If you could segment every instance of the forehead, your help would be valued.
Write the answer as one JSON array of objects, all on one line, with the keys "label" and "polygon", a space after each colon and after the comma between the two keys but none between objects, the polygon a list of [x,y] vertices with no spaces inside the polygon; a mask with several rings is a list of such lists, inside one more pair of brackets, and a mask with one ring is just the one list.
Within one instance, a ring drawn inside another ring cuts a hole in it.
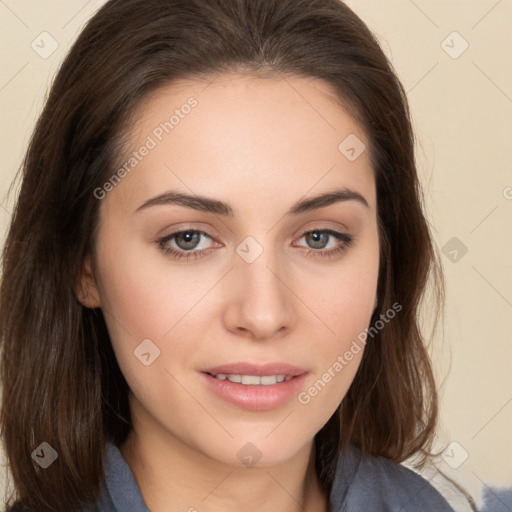
[{"label": "forehead", "polygon": [[247,193],[271,197],[279,193],[283,200],[287,194],[294,199],[312,192],[342,186],[353,188],[363,192],[369,203],[375,202],[374,180],[368,152],[364,150],[356,160],[348,158],[344,141],[355,142],[357,151],[370,146],[364,130],[340,105],[333,90],[324,81],[295,76],[266,78],[227,73],[211,80],[199,79],[180,80],[157,90],[143,100],[135,111],[129,129],[130,134],[123,157],[125,163],[132,153],[145,146],[152,147],[128,174],[115,192],[124,194],[128,203],[164,192],[166,187],[204,195],[247,197]]}]

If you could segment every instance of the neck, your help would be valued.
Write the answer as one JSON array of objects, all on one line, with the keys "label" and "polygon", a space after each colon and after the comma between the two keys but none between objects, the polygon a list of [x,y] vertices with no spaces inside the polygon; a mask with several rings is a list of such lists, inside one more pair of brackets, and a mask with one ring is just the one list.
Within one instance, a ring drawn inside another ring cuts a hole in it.
[{"label": "neck", "polygon": [[147,507],[153,512],[237,512],[248,508],[262,512],[297,512],[305,510],[312,512],[326,512],[328,501],[320,486],[315,470],[315,449],[313,441],[299,450],[292,459],[271,467],[248,467],[232,466],[211,458],[184,443],[167,431],[158,432],[140,429],[135,426],[119,449],[131,469]]}]

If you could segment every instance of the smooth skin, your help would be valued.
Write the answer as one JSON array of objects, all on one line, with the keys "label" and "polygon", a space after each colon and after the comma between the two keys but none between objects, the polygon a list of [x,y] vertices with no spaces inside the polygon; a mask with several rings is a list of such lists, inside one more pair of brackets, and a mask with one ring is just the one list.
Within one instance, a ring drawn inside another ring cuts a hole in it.
[{"label": "smooth skin", "polygon": [[[86,259],[78,294],[85,306],[102,308],[116,356],[129,387],[133,429],[119,449],[133,472],[145,502],[152,512],[226,512],[243,510],[265,512],[327,511],[327,497],[322,493],[314,469],[314,437],[333,414],[351,385],[362,358],[363,349],[304,406],[295,396],[284,405],[269,411],[249,411],[230,404],[211,392],[203,383],[201,370],[227,363],[246,361],[251,363],[286,362],[308,371],[303,391],[307,391],[349,348],[358,335],[368,327],[376,304],[379,258],[375,181],[367,150],[352,162],[337,148],[348,135],[354,134],[368,147],[368,139],[360,126],[334,100],[334,92],[322,81],[297,76],[262,78],[240,74],[223,74],[208,82],[190,80],[172,83],[146,98],[136,111],[125,155],[127,159],[151,137],[159,143],[101,200],[100,223],[94,254]],[[150,199],[172,190],[211,198],[231,204],[235,215],[231,217],[174,204],[159,204],[137,210]],[[296,202],[346,187],[361,194],[369,205],[348,199],[294,215],[285,214]],[[198,105],[158,142],[153,131],[193,95]],[[160,350],[160,355],[147,367],[133,352],[147,338]],[[249,236],[262,248],[262,253],[249,264],[235,250]],[[236,454],[250,441],[261,452],[261,459],[252,467],[245,466]],[[354,241],[342,252],[321,255],[346,244],[331,235],[305,233],[327,229],[350,235]],[[196,239],[175,237],[159,243],[165,236],[188,229],[206,232]],[[190,256],[179,260],[164,251],[169,248]]]}]

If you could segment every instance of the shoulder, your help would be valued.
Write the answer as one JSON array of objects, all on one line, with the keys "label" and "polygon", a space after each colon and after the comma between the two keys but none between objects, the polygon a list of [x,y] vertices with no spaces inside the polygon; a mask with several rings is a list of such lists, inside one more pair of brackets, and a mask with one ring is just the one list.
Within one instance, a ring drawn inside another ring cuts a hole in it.
[{"label": "shoulder", "polygon": [[389,459],[377,456],[363,457],[357,448],[351,447],[349,451],[339,456],[335,479],[331,494],[332,512],[348,512],[360,510],[415,512],[429,512],[433,510],[437,512],[454,512],[443,496],[424,478],[410,469]]}]

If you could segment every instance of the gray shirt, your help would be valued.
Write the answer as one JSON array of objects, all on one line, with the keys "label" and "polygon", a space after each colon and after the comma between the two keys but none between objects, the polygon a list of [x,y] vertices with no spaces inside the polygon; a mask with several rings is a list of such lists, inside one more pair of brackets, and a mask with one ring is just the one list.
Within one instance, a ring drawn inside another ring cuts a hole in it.
[{"label": "gray shirt", "polygon": [[[361,457],[357,448],[352,448],[350,452],[339,457],[334,483],[331,494],[331,512],[455,512],[435,488],[418,474],[402,465],[382,457],[375,457],[371,460]],[[150,512],[144,501],[132,472],[116,445],[107,443],[105,476],[103,492],[97,507],[90,512]]]}]

